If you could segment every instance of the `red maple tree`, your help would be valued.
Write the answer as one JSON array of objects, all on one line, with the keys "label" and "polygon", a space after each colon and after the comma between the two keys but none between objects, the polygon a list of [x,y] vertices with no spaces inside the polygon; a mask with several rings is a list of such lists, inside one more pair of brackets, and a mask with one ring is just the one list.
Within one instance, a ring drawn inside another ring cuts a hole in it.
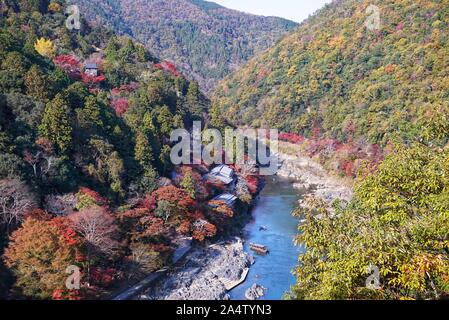
[{"label": "red maple tree", "polygon": [[66,72],[70,78],[78,80],[81,79],[80,64],[79,62],[74,56],[70,55],[62,55],[55,57],[53,60],[54,64]]},{"label": "red maple tree", "polygon": [[99,85],[104,81],[106,80],[105,76],[104,75],[94,76],[84,73],[82,73],[81,79],[83,83],[90,87],[90,88],[95,87]]},{"label": "red maple tree", "polygon": [[111,101],[111,105],[112,107],[115,111],[116,115],[120,117],[128,111],[129,105],[128,99],[124,97],[121,97]]},{"label": "red maple tree", "polygon": [[154,66],[159,69],[164,70],[175,76],[179,77],[181,75],[179,71],[177,70],[175,64],[169,61],[163,61],[163,62],[155,64]]}]

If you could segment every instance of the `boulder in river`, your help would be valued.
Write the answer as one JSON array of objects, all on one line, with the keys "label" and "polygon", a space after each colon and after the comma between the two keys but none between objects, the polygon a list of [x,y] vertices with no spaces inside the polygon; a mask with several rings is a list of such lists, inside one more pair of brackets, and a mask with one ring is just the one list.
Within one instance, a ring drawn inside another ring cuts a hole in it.
[{"label": "boulder in river", "polygon": [[247,300],[256,300],[264,296],[267,289],[257,284],[254,284],[246,291],[245,296]]}]

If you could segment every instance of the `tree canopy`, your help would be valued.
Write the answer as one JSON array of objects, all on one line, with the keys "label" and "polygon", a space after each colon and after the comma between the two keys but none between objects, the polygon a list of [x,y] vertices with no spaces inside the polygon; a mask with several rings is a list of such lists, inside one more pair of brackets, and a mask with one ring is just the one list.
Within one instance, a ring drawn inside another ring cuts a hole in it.
[{"label": "tree canopy", "polygon": [[[327,210],[327,205],[317,200],[309,199],[309,209],[296,211],[298,216],[305,216],[305,221],[300,227],[297,242],[305,245],[308,252],[300,256],[299,265],[295,272],[298,279],[297,285],[292,288],[292,297],[302,299],[439,299],[449,296],[449,208],[448,193],[449,153],[448,149],[436,149],[420,144],[416,144],[409,148],[403,147],[387,157],[374,174],[359,180],[355,188],[355,198],[346,206],[336,203],[333,211]],[[369,266],[376,266],[380,272],[380,288],[376,290],[366,288],[366,281],[370,275]]]}]

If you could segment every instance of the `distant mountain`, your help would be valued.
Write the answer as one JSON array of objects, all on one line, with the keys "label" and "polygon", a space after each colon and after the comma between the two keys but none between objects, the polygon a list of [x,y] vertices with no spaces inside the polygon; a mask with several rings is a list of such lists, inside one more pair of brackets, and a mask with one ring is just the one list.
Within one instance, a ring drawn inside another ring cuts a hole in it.
[{"label": "distant mountain", "polygon": [[[370,142],[385,145],[390,141],[410,142],[418,136],[420,122],[433,117],[444,106],[448,107],[449,95],[449,31],[449,10],[448,1],[384,0],[380,1],[364,0],[335,1],[301,24],[298,29],[287,36],[275,46],[251,61],[217,87],[213,103],[231,123],[238,125],[269,126],[293,133],[309,136],[314,128],[320,128],[323,135],[346,141],[353,139],[364,138]],[[377,5],[380,21],[379,29],[367,29],[367,22],[376,21],[376,8],[369,5]]]},{"label": "distant mountain", "polygon": [[205,91],[210,91],[219,80],[240,67],[256,54],[270,47],[287,32],[295,28],[297,23],[284,19],[275,17],[265,17],[248,14],[225,8],[215,3],[199,0],[71,0],[70,2],[80,6],[81,14],[94,24],[107,25],[119,33],[129,35],[147,46],[151,52],[162,59],[171,60],[186,74],[195,79]]}]

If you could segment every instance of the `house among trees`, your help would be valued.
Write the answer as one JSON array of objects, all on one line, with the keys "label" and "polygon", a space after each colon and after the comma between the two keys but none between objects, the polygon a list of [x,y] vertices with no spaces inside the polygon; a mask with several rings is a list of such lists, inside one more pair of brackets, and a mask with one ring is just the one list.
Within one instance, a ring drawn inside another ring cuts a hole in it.
[{"label": "house among trees", "polygon": [[228,206],[232,208],[235,204],[238,198],[234,195],[227,193],[223,193],[225,194],[222,194],[213,198],[212,201],[219,201],[223,202]]},{"label": "house among trees", "polygon": [[98,75],[98,67],[96,63],[86,63],[85,68],[85,74],[95,77],[99,76]]},{"label": "house among trees", "polygon": [[236,179],[235,171],[233,169],[226,165],[221,165],[216,167],[209,173],[209,177],[215,178],[221,181],[226,185],[230,185],[234,183]]}]

